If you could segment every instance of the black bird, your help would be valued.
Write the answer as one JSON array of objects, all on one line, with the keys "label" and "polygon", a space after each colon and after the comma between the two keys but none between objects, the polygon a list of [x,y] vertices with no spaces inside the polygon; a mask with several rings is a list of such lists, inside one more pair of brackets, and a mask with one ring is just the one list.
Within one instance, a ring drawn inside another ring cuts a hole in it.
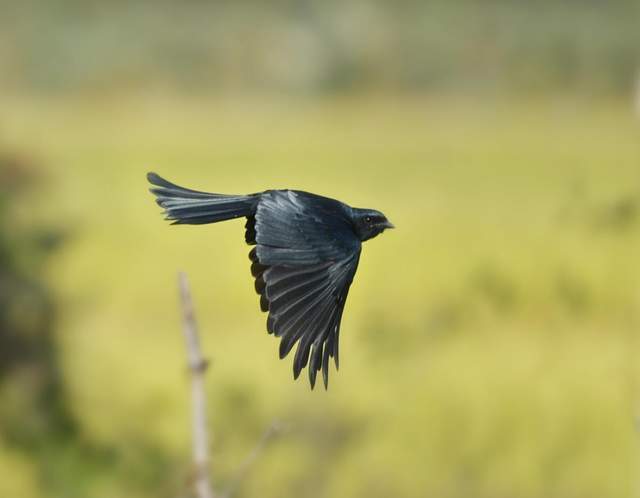
[{"label": "black bird", "polygon": [[362,242],[374,237],[393,226],[381,212],[370,209],[353,208],[339,201],[303,191],[291,190],[270,190],[248,195],[227,195],[197,191],[178,186],[153,173],[148,173],[147,178],[154,187],[150,189],[172,224],[205,224],[243,217],[247,217],[245,236],[246,243],[256,246],[250,250],[251,272],[255,279],[255,288],[260,297],[261,311],[268,311],[267,331],[281,338],[279,354],[282,360],[298,342],[293,364],[294,379],[308,365],[310,383],[313,390],[318,370],[322,369],[324,385],[328,386],[328,360],[333,356],[337,369],[339,365],[338,346],[340,323],[347,295],[358,265]]}]

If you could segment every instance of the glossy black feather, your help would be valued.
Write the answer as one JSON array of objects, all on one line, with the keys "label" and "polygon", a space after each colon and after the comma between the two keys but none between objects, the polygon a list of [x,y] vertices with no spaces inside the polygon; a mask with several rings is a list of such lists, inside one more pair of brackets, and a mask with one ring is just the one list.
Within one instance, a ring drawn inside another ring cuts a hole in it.
[{"label": "glossy black feather", "polygon": [[328,386],[329,360],[333,358],[337,369],[339,365],[339,332],[346,299],[358,265],[362,241],[373,237],[392,226],[379,211],[352,208],[336,200],[301,191],[285,190],[272,190],[250,195],[226,195],[209,193],[183,188],[168,181],[151,172],[148,177],[157,202],[164,210],[167,218],[175,224],[204,224],[245,216],[245,242],[256,246],[250,251],[251,273],[255,280],[255,290],[260,295],[260,310],[267,312],[267,331],[280,338],[279,357],[284,358],[296,347],[293,362],[294,379],[307,367],[311,388],[316,384],[317,373],[321,371],[324,385]]},{"label": "glossy black feather", "polygon": [[156,197],[156,203],[165,210],[166,218],[176,224],[201,224],[212,223],[240,217],[251,216],[259,199],[254,195],[229,195],[209,193],[188,189],[178,186],[166,180],[154,173],[148,173],[147,180],[156,187],[149,189]]}]

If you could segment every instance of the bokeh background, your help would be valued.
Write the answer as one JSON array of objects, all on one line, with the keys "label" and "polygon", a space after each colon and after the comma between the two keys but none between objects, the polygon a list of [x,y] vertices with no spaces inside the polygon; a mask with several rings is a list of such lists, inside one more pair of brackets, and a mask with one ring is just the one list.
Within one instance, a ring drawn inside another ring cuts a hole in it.
[{"label": "bokeh background", "polygon": [[[582,1],[224,1],[0,1],[0,496],[16,498],[190,497],[189,389],[176,286],[179,268],[190,276],[206,355],[213,359],[208,378],[214,481],[223,490],[265,429],[278,419],[287,429],[266,448],[239,487],[237,497],[619,498],[640,496],[639,417],[640,408],[640,5],[636,0]],[[331,372],[329,390],[310,391],[305,379],[293,383],[290,362],[277,360],[277,342],[267,334],[254,292],[240,221],[201,227],[170,227],[163,222],[143,177],[151,169],[187,186],[226,193],[246,193],[271,188],[301,188],[384,211],[398,228],[366,244],[343,320],[341,372]]]}]

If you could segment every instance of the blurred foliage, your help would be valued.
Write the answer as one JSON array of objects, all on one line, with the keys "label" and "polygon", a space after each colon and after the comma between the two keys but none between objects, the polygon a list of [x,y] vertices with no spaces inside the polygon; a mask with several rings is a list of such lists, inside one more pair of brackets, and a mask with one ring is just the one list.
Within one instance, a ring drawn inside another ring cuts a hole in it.
[{"label": "blurred foliage", "polygon": [[[46,159],[39,169],[46,179],[34,195],[10,194],[12,211],[33,213],[42,223],[73,234],[46,264],[24,263],[28,273],[53,292],[56,306],[55,361],[64,378],[63,403],[75,424],[76,436],[43,450],[19,449],[3,431],[0,465],[11,470],[10,479],[0,481],[10,496],[147,497],[187,496],[190,468],[188,392],[175,278],[178,268],[189,272],[206,353],[213,361],[208,375],[214,475],[220,489],[230,482],[238,465],[275,418],[289,427],[268,449],[241,485],[238,497],[444,497],[583,498],[632,497],[638,484],[638,436],[634,426],[639,394],[640,260],[638,123],[620,102],[551,100],[480,103],[469,99],[348,99],[280,104],[253,99],[119,99],[6,100],[4,127],[6,143]],[[328,393],[292,380],[290,362],[277,360],[277,343],[267,335],[250,278],[241,222],[205,227],[169,227],[163,222],[143,179],[149,168],[187,186],[232,193],[275,187],[301,188],[383,210],[399,228],[367,243],[343,321],[341,372],[332,372]],[[22,413],[20,397],[35,391],[14,383],[0,392],[2,412]],[[12,257],[20,259],[33,251],[24,242]],[[28,234],[35,223],[21,225]]]},{"label": "blurred foliage", "polygon": [[[119,468],[128,457],[104,445],[98,447],[82,434],[66,398],[63,375],[59,359],[55,331],[56,322],[55,299],[45,278],[45,268],[53,250],[57,249],[63,238],[62,230],[40,226],[34,219],[34,214],[28,205],[43,192],[42,168],[27,156],[3,151],[0,157],[0,466],[4,477],[0,481],[0,496],[30,497],[37,496],[52,496],[85,497],[87,482],[95,489],[95,477],[109,469],[119,471],[117,476],[131,486],[149,471],[150,464],[155,469],[162,467],[158,454],[140,444],[136,471],[129,476]],[[151,474],[146,479],[156,479],[157,475]]]},{"label": "blurred foliage", "polygon": [[16,211],[16,205],[35,178],[37,172],[26,159],[6,153],[0,156],[0,387],[6,395],[8,391],[16,395],[12,403],[4,403],[0,414],[7,441],[23,445],[32,445],[48,431],[71,430],[72,424],[60,400],[60,376],[55,354],[55,343],[52,335],[54,316],[51,294],[47,285],[43,283],[41,277],[42,265],[48,254],[58,243],[59,235],[53,231],[25,225]]},{"label": "blurred foliage", "polygon": [[197,93],[255,91],[298,93],[324,93],[368,90],[496,92],[544,92],[548,90],[589,93],[629,93],[633,87],[640,59],[640,4],[635,0],[584,1],[416,0],[385,1],[333,0],[318,2],[303,0],[257,1],[126,1],[30,0],[0,0],[0,88],[10,91],[68,92],[116,92],[128,89],[146,93],[170,90]]},{"label": "blurred foliage", "polygon": [[[52,439],[64,439],[75,431],[74,423],[64,404],[59,366],[56,355],[53,331],[55,314],[50,289],[42,280],[42,266],[50,251],[58,244],[59,235],[55,232],[26,224],[18,208],[20,199],[28,196],[28,191],[37,180],[38,171],[29,160],[21,156],[3,151],[0,155],[0,398],[0,447],[6,446],[7,451],[27,451],[33,455]],[[29,476],[29,464],[22,460],[16,470],[18,480],[6,479],[0,485],[0,494],[10,496],[24,496],[23,488],[33,489],[37,481]],[[9,462],[8,469],[17,464]]]}]

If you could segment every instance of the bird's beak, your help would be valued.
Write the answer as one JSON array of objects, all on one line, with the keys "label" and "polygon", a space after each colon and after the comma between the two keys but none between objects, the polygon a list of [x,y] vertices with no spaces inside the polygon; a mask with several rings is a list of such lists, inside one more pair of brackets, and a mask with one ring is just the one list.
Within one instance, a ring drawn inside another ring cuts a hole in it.
[{"label": "bird's beak", "polygon": [[386,220],[383,225],[384,228],[387,229],[394,229],[395,227],[394,223],[393,225],[389,220]]}]

